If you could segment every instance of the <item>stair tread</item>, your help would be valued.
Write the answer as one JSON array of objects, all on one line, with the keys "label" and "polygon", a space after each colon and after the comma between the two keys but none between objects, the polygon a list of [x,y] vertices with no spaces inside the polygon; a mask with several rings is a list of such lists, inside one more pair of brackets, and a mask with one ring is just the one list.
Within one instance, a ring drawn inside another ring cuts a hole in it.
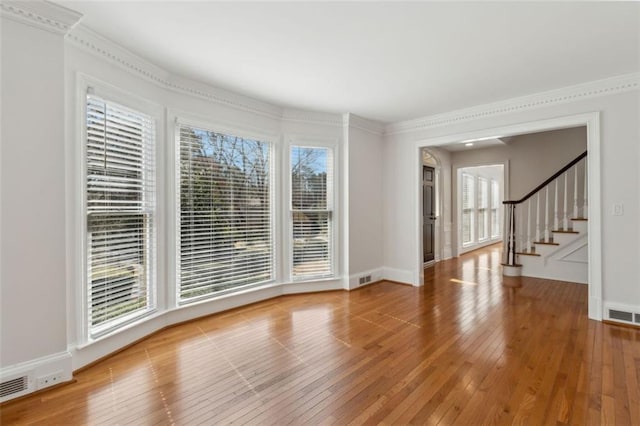
[{"label": "stair tread", "polygon": [[512,265],[504,263],[501,263],[502,266],[520,267],[524,266],[522,264],[518,264]]},{"label": "stair tread", "polygon": [[534,244],[549,245],[559,245],[559,243],[551,242],[539,241],[535,241]]},{"label": "stair tread", "polygon": [[553,230],[550,232],[557,233],[575,234],[579,234],[579,231],[571,230],[566,230],[560,229],[558,230]]},{"label": "stair tread", "polygon": [[537,256],[542,256],[538,253],[532,252],[516,252],[517,255]]},{"label": "stair tread", "polygon": [[588,218],[581,217],[577,217],[575,218],[571,218],[572,221],[588,221]]}]

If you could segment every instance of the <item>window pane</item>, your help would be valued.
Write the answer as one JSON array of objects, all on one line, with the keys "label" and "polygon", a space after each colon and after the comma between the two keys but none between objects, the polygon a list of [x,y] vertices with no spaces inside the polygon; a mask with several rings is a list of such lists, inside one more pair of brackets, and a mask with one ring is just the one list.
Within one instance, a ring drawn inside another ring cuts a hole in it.
[{"label": "window pane", "polygon": [[323,276],[329,276],[333,274],[332,261],[332,246],[333,242],[332,227],[332,189],[333,185],[332,154],[331,150],[327,148],[291,147],[291,198],[292,220],[292,244],[293,248],[292,273],[293,278],[305,278]]},{"label": "window pane", "polygon": [[488,238],[488,228],[489,224],[488,209],[488,194],[488,183],[487,179],[479,177],[478,180],[478,240],[484,240]]},{"label": "window pane", "polygon": [[87,283],[88,325],[90,336],[96,337],[146,313],[154,307],[153,290],[154,237],[153,218],[155,207],[155,170],[154,152],[155,123],[151,117],[93,96],[88,96],[86,107],[86,166],[87,174],[86,189],[88,269]]},{"label": "window pane", "polygon": [[499,211],[500,201],[501,203],[499,192],[499,185],[497,181],[493,180],[491,182],[491,202],[492,206],[491,213],[491,237],[494,238],[499,237],[500,233],[500,226],[499,222],[500,220]]},{"label": "window pane", "polygon": [[293,228],[293,275],[298,276],[331,274],[331,269],[330,247],[331,239],[331,229],[330,212],[310,212],[294,211]]},{"label": "window pane", "polygon": [[462,239],[463,245],[475,242],[474,241],[475,194],[475,180],[473,176],[464,174],[462,176]]},{"label": "window pane", "polygon": [[148,306],[149,285],[148,256],[149,249],[148,244],[149,215],[137,214],[102,214],[90,216],[88,225],[89,239],[90,292],[89,296],[90,326],[94,328],[114,319],[145,311]]},{"label": "window pane", "polygon": [[270,175],[270,149],[267,143],[185,126],[180,126],[180,205],[179,296],[182,301],[211,296],[232,289],[271,280],[273,276],[273,250]]}]

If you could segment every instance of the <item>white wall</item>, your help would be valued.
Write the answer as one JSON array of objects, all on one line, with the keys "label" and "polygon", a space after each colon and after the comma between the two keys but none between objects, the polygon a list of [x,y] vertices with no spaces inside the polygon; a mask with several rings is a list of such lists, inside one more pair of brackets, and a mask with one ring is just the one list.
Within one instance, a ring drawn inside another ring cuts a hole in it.
[{"label": "white wall", "polygon": [[[414,270],[418,244],[415,234],[415,215],[418,197],[406,188],[413,188],[419,146],[428,140],[458,136],[463,140],[474,136],[489,136],[491,130],[532,122],[600,111],[601,158],[601,205],[591,205],[589,209],[600,209],[602,220],[602,251],[603,297],[606,301],[640,305],[640,272],[636,266],[640,255],[640,223],[637,219],[639,211],[639,183],[638,166],[640,132],[637,119],[640,114],[637,75],[633,77],[573,87],[566,94],[550,93],[537,95],[533,98],[524,98],[436,117],[389,125],[384,150],[384,223],[385,265],[412,279],[406,282],[417,283],[419,274]],[[613,202],[623,202],[625,210],[624,216],[611,216]]]},{"label": "white wall", "polygon": [[357,125],[365,121],[361,118],[350,115],[348,134],[349,155],[348,162],[348,175],[349,243],[348,247],[349,257],[349,264],[350,288],[358,287],[358,277],[372,275],[372,282],[382,278],[383,252],[382,230],[383,226],[382,217],[382,175],[381,171],[383,142],[382,133],[374,130],[369,130]]},{"label": "white wall", "polygon": [[66,351],[67,336],[66,331],[65,216],[64,95],[64,44],[63,35],[19,23],[3,17],[1,21],[2,110],[1,127],[2,153],[1,162],[1,254],[0,355],[2,367]]}]

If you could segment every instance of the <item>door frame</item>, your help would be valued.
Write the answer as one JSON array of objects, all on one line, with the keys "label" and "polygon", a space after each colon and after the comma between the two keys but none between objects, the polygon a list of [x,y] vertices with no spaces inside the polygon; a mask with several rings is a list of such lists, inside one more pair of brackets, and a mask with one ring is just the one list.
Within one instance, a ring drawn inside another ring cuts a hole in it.
[{"label": "door frame", "polygon": [[[432,209],[435,217],[433,225],[433,231],[431,236],[432,242],[432,247],[433,259],[429,261],[424,261],[424,244],[423,247],[423,267],[427,267],[435,264],[438,260],[438,250],[439,246],[437,245],[436,234],[438,233],[437,229],[439,225],[438,219],[440,219],[440,215],[438,211],[439,205],[437,197],[438,195],[438,191],[437,187],[438,183],[436,171],[436,165],[423,164],[423,174],[425,167],[432,169],[433,173],[432,182],[433,200],[434,208]],[[423,219],[422,226],[423,238],[424,240],[424,180],[423,178],[422,205],[421,207]],[[434,159],[436,158],[430,153]]]},{"label": "door frame", "polygon": [[[442,164],[437,152],[424,146],[420,151],[420,197],[419,210],[420,218],[419,233],[420,231],[419,245],[421,264],[423,269],[445,259],[445,246],[444,242],[445,230],[444,209],[443,202],[444,180],[442,174]],[[429,262],[424,262],[423,259],[422,227],[422,165],[433,167],[435,172],[434,182],[436,209],[436,215],[437,219],[434,229],[434,260]],[[435,165],[425,164],[423,161],[422,151],[424,150],[435,160]]]},{"label": "door frame", "polygon": [[[600,111],[587,113],[484,129],[463,133],[452,134],[416,141],[414,147],[416,166],[414,167],[413,192],[416,200],[421,200],[422,184],[422,157],[421,153],[423,148],[434,147],[470,139],[484,138],[498,135],[502,137],[582,126],[586,126],[587,131],[588,167],[588,194],[589,206],[595,206],[589,210],[588,233],[588,318],[601,321],[603,316],[602,307],[602,247],[601,224],[602,220],[601,197],[601,148],[600,125]],[[413,234],[416,238],[413,274],[413,286],[422,286],[424,282],[423,254],[421,226],[422,218],[421,206],[414,211],[414,229]]]}]

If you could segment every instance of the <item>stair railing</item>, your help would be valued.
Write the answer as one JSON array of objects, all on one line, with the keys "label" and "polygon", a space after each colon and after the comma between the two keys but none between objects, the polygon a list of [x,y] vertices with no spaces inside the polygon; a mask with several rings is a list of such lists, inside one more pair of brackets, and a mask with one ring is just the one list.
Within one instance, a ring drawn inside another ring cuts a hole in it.
[{"label": "stair railing", "polygon": [[518,266],[516,259],[517,253],[535,253],[535,244],[554,244],[553,237],[553,232],[565,232],[572,231],[572,219],[586,219],[588,214],[587,191],[587,151],[585,151],[519,200],[502,201],[505,206],[505,231],[504,235],[505,259],[504,264],[508,266]]}]

